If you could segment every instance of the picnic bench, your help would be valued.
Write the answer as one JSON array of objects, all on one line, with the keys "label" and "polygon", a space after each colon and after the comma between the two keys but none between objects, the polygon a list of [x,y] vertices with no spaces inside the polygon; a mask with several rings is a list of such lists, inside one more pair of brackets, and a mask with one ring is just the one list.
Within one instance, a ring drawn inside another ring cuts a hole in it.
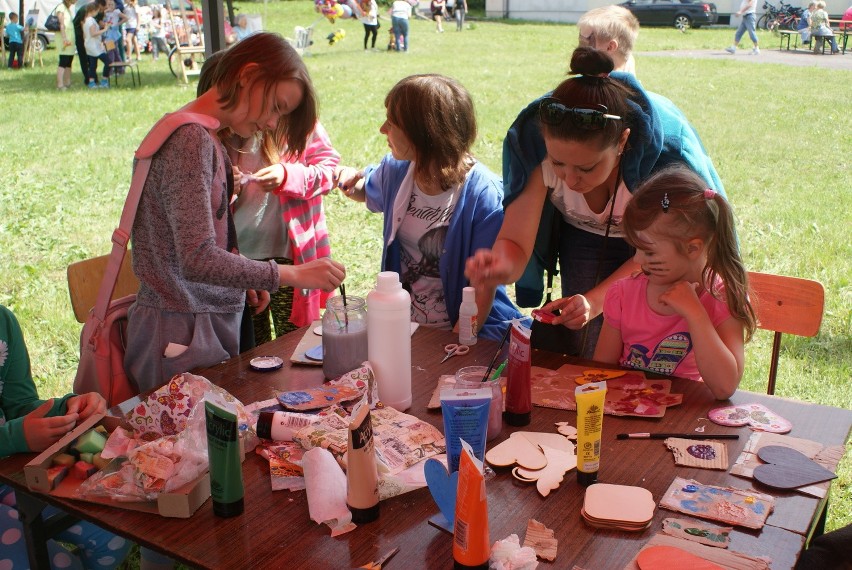
[{"label": "picnic bench", "polygon": [[798,39],[800,35],[800,31],[788,30],[779,30],[780,42],[779,51],[785,47],[785,40],[786,42],[786,50],[789,51],[791,50],[790,45],[791,38],[795,39],[794,40],[794,44],[792,49],[795,50],[798,48]]}]

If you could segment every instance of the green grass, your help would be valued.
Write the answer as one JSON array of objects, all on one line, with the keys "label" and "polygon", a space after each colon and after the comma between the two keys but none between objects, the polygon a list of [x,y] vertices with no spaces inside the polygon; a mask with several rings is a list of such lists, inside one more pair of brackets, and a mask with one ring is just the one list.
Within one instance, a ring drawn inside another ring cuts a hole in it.
[{"label": "green grass", "polygon": [[[637,47],[638,74],[645,87],[672,98],[696,126],[719,171],[737,213],[743,254],[750,269],[817,279],[826,286],[825,316],[820,334],[814,339],[786,338],[783,346],[777,394],[841,408],[852,408],[849,381],[852,376],[852,249],[848,235],[852,214],[851,166],[852,124],[846,101],[851,72],[766,64],[745,64],[734,59],[704,60],[646,57],[640,52],[673,49],[720,49],[730,43],[731,29],[699,29],[685,33],[659,28],[642,30]],[[117,90],[89,92],[82,87],[75,61],[73,90],[61,94],[55,90],[56,49],[44,53],[45,67],[18,71],[0,69],[0,174],[0,302],[14,309],[25,331],[40,392],[45,396],[69,392],[76,365],[80,325],[72,317],[64,270],[73,261],[105,253],[127,191],[133,150],[160,114],[176,109],[194,97],[194,86],[176,86],[165,61],[141,63],[143,86],[133,90],[127,77]],[[316,22],[312,55],[306,59],[321,98],[321,117],[345,163],[360,166],[378,161],[388,149],[378,130],[384,116],[383,97],[394,83],[410,73],[439,72],[459,78],[474,95],[481,132],[474,152],[487,165],[499,172],[502,135],[522,106],[563,79],[577,35],[575,26],[480,20],[462,33],[436,34],[432,21],[412,21],[410,54],[362,52],[362,25],[344,20],[332,26],[324,20]],[[377,270],[381,244],[381,218],[335,193],[325,200],[335,257],[347,264],[349,292],[366,294]],[[266,28],[290,36],[295,25],[306,26],[318,20],[308,0],[238,5],[244,13],[261,13]],[[829,529],[852,523],[852,460],[845,458],[832,489]],[[766,384],[771,337],[760,331],[747,349],[748,367],[741,387],[760,392]],[[324,36],[338,27],[348,32],[343,42],[328,47]],[[377,46],[386,46],[389,22],[383,21]],[[764,32],[762,44],[771,49],[776,41]]]}]

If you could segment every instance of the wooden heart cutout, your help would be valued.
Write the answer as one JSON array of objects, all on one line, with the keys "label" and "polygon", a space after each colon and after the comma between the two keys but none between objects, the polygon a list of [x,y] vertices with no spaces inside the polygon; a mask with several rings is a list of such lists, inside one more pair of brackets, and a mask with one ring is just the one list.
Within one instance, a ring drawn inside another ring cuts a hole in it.
[{"label": "wooden heart cutout", "polygon": [[576,468],[577,460],[573,451],[567,451],[556,449],[543,445],[542,449],[548,464],[542,469],[534,471],[518,467],[513,470],[513,475],[520,480],[528,482],[535,481],[538,492],[544,497],[548,496],[550,491],[558,488],[566,472]]},{"label": "wooden heart cutout", "polygon": [[638,555],[636,560],[637,564],[641,570],[668,570],[674,568],[688,568],[691,570],[723,570],[722,567],[679,548],[668,546],[652,546],[644,549]]},{"label": "wooden heart cutout", "polygon": [[543,469],[547,464],[547,459],[538,446],[522,435],[522,432],[515,432],[506,440],[486,452],[485,458],[491,465],[503,467],[512,465],[516,463],[525,468],[532,470]]},{"label": "wooden heart cutout", "polygon": [[446,467],[439,461],[433,458],[429,458],[424,465],[424,472],[426,481],[431,494],[441,513],[449,523],[451,528],[454,522],[458,482],[458,471],[448,475]]},{"label": "wooden heart cutout", "polygon": [[800,452],[787,447],[774,445],[762,447],[756,455],[766,463],[755,467],[753,471],[754,478],[765,485],[781,489],[793,489],[837,478],[836,474],[823,467]]}]

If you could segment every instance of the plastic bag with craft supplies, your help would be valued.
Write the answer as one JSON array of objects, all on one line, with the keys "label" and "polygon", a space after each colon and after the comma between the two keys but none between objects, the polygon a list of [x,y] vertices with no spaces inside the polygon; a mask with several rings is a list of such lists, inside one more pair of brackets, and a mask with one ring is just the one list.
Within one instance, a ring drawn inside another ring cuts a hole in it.
[{"label": "plastic bag with craft supplies", "polygon": [[132,431],[121,427],[116,428],[108,439],[101,457],[112,460],[108,466],[85,481],[77,491],[78,498],[106,497],[116,501],[154,501],[161,492],[171,492],[196,479],[208,470],[206,426],[204,400],[236,408],[241,437],[246,449],[250,449],[257,440],[249,425],[249,419],[241,403],[226,391],[200,376],[185,373],[173,377],[170,381],[133,408],[125,418]]}]

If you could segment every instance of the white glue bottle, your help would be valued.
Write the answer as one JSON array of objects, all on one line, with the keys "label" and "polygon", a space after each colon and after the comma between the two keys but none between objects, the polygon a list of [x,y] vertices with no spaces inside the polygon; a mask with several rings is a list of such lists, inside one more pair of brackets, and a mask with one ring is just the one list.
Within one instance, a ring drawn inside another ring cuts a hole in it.
[{"label": "white glue bottle", "polygon": [[403,289],[397,272],[379,272],[377,279],[377,286],[367,296],[368,359],[375,373],[380,401],[399,411],[404,411],[411,407],[412,400],[411,377],[411,295]]},{"label": "white glue bottle", "polygon": [[464,287],[462,301],[459,311],[459,343],[465,345],[473,345],[477,343],[478,315],[478,308],[475,301],[475,289],[472,287]]}]

